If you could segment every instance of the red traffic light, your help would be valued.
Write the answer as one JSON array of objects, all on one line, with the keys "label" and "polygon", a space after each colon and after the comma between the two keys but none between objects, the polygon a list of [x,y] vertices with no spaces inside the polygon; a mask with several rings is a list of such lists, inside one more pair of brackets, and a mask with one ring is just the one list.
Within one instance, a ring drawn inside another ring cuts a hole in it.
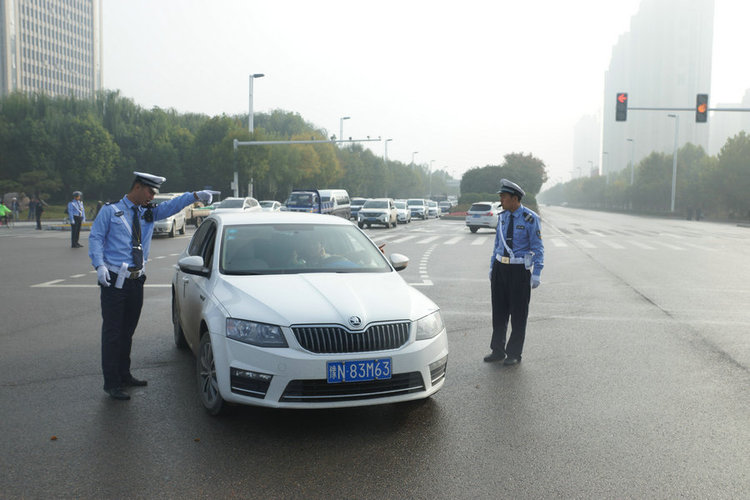
[{"label": "red traffic light", "polygon": [[696,123],[703,123],[707,122],[708,102],[708,94],[697,94],[696,103]]},{"label": "red traffic light", "polygon": [[627,93],[619,92],[616,96],[616,121],[626,121],[627,117],[627,103],[628,97]]},{"label": "red traffic light", "polygon": [[627,100],[627,93],[620,93],[618,94],[617,95],[617,101],[622,104],[626,102]]}]

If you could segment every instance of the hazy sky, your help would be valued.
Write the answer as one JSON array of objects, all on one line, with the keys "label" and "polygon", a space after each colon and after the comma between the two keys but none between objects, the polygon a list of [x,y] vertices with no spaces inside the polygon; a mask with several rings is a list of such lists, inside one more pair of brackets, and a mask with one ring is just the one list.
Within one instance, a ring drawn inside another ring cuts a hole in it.
[{"label": "hazy sky", "polygon": [[[341,116],[351,116],[344,124],[344,137],[388,137],[388,159],[410,162],[416,150],[415,162],[445,169],[455,176],[472,167],[502,163],[504,154],[515,152],[531,153],[546,162],[550,179],[570,180],[574,124],[584,115],[600,112],[604,77],[617,37],[628,31],[631,17],[637,12],[641,0],[465,0],[461,1],[385,0],[374,2],[318,0],[104,0],[104,84],[147,108],[155,106],[212,115],[248,112],[248,76],[252,73],[266,74],[254,83],[254,111],[263,113],[278,109],[299,113],[305,120],[338,136]],[[711,104],[740,101],[750,84],[747,50],[750,45],[750,0],[716,0]],[[364,144],[380,156],[384,154],[383,142]]]}]

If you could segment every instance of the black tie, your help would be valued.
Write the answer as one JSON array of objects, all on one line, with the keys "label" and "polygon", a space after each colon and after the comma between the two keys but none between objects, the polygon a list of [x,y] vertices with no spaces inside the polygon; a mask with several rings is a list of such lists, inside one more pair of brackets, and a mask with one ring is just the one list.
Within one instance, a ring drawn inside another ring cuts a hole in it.
[{"label": "black tie", "polygon": [[504,254],[507,258],[509,255],[508,249],[512,250],[513,246],[513,213],[511,212],[509,216],[508,226],[507,226],[505,235],[506,247]]},{"label": "black tie", "polygon": [[133,206],[132,233],[132,252],[133,262],[135,269],[133,270],[139,270],[142,268],[143,260],[143,253],[141,245],[141,229],[139,219],[139,210],[137,206]]}]

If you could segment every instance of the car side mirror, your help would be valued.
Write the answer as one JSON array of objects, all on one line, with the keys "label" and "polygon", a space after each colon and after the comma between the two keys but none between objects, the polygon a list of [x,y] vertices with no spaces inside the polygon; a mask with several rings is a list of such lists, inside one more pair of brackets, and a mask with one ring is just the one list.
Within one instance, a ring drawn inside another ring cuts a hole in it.
[{"label": "car side mirror", "polygon": [[179,259],[178,264],[179,269],[185,273],[190,274],[204,276],[208,276],[208,270],[204,266],[204,259],[200,256],[187,256]]},{"label": "car side mirror", "polygon": [[404,255],[396,253],[390,254],[390,261],[392,265],[396,271],[401,271],[407,267],[409,263],[409,258]]}]

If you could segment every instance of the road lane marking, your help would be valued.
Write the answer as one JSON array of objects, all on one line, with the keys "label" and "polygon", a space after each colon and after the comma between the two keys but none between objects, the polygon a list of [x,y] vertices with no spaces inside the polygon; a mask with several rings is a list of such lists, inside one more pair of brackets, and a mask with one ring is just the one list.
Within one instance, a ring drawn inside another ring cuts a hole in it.
[{"label": "road lane marking", "polygon": [[643,243],[633,240],[631,240],[628,242],[642,249],[649,250],[654,250],[656,249],[652,247]]},{"label": "road lane marking", "polygon": [[564,241],[561,240],[557,238],[554,238],[550,240],[555,247],[568,247],[568,244]]},{"label": "road lane marking", "polygon": [[472,245],[481,245],[485,243],[485,242],[488,238],[485,236],[479,236],[481,237],[477,237],[471,244]]},{"label": "road lane marking", "polygon": [[661,245],[669,249],[677,251],[684,251],[684,248],[674,245],[667,243],[666,243],[659,241],[654,241],[655,244]]},{"label": "road lane marking", "polygon": [[390,241],[390,243],[401,243],[417,237],[417,235],[411,235]]},{"label": "road lane marking", "polygon": [[437,236],[433,236],[426,238],[423,240],[418,241],[417,244],[427,244],[432,242],[432,241],[436,240],[441,237],[438,234]]},{"label": "road lane marking", "polygon": [[598,247],[586,240],[578,239],[577,238],[576,242],[582,247],[590,249],[594,249]]},{"label": "road lane marking", "polygon": [[624,249],[624,247],[623,246],[611,241],[606,240],[602,240],[603,243],[608,246],[615,249]]},{"label": "road lane marking", "polygon": [[452,245],[463,239],[463,236],[456,236],[458,237],[451,238],[451,239],[444,242],[445,245]]}]

